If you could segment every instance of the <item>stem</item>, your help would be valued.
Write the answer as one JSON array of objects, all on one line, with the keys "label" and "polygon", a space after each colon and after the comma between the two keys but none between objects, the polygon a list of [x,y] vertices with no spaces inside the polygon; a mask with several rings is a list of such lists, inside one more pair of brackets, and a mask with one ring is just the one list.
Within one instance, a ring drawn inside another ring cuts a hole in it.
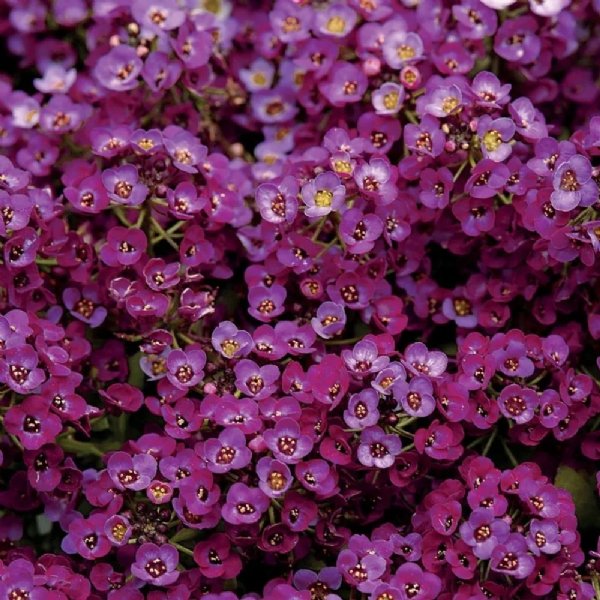
[{"label": "stem", "polygon": [[327,345],[338,345],[351,344],[355,343],[359,341],[363,338],[363,335],[360,335],[353,338],[337,340],[326,340],[325,343]]},{"label": "stem", "polygon": [[156,238],[154,238],[154,242],[160,241],[161,239],[165,239],[176,251],[180,251],[178,245],[172,240],[170,236],[158,222],[155,218],[151,216],[150,219],[152,226],[159,232],[160,236]]},{"label": "stem", "polygon": [[452,181],[456,182],[468,164],[468,160],[465,160],[459,167],[455,174]]},{"label": "stem", "polygon": [[498,431],[498,427],[494,427],[486,443],[482,453],[483,456],[487,456],[496,436]]},{"label": "stem", "polygon": [[515,467],[519,464],[514,455],[508,446],[507,442],[503,439],[501,439],[501,443],[505,452],[513,467]]},{"label": "stem", "polygon": [[176,549],[189,556],[193,557],[194,555],[193,551],[180,544],[171,541],[170,544],[176,548]]}]

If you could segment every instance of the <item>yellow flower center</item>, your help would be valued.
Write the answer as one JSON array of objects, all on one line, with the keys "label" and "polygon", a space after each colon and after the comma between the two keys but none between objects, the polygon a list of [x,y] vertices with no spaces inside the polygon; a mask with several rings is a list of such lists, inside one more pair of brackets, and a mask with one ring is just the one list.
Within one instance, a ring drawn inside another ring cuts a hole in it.
[{"label": "yellow flower center", "polygon": [[265,85],[267,80],[265,74],[261,71],[257,72],[252,75],[252,79],[253,83],[259,86],[263,86]]},{"label": "yellow flower center", "polygon": [[448,114],[452,113],[459,103],[457,98],[453,96],[449,96],[443,99],[442,108],[444,112]]},{"label": "yellow flower center", "polygon": [[331,33],[336,34],[340,34],[344,32],[346,26],[346,22],[342,17],[338,16],[332,16],[328,21],[326,26],[326,30]]},{"label": "yellow flower center", "polygon": [[401,44],[397,49],[397,56],[403,60],[407,60],[415,57],[416,53],[413,47],[405,44]]},{"label": "yellow flower center", "polygon": [[383,103],[385,108],[390,110],[396,107],[398,101],[399,95],[397,91],[393,91],[384,95],[383,99]]},{"label": "yellow flower center", "polygon": [[332,203],[333,195],[332,191],[326,190],[318,190],[315,196],[315,204],[319,207],[330,207]]},{"label": "yellow flower center", "polygon": [[483,143],[487,151],[490,152],[495,151],[499,147],[502,142],[500,133],[496,130],[491,130],[486,133],[483,137]]}]

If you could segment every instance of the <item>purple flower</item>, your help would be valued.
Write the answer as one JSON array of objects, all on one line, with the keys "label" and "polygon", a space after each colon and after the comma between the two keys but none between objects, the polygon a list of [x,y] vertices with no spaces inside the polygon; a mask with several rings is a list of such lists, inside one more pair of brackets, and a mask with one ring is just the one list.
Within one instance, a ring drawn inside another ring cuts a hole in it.
[{"label": "purple flower", "polygon": [[291,486],[294,479],[289,468],[284,462],[268,457],[262,457],[257,464],[256,471],[259,478],[259,488],[268,496],[272,498],[282,497]]},{"label": "purple flower", "polygon": [[428,416],[434,412],[436,404],[433,394],[433,387],[430,380],[427,377],[417,376],[411,379],[409,383],[402,381],[397,382],[393,387],[393,393],[394,397],[399,403],[404,411],[408,414],[415,417],[424,417]]},{"label": "purple flower", "polygon": [[452,6],[452,14],[458,24],[458,30],[462,39],[471,39],[480,40],[492,35],[496,32],[498,19],[495,11],[488,7],[478,0],[464,0]]},{"label": "purple flower", "polygon": [[250,288],[248,294],[249,308],[248,313],[260,321],[267,322],[282,314],[285,310],[286,288],[278,284],[274,284],[269,287],[259,286]]},{"label": "purple flower", "polygon": [[498,403],[501,413],[506,417],[515,420],[518,424],[526,423],[533,418],[535,409],[539,406],[539,399],[537,394],[534,390],[514,384],[510,384],[502,390],[498,398]]},{"label": "purple flower", "polygon": [[399,69],[406,65],[417,61],[421,59],[424,50],[422,38],[414,32],[409,32],[399,29],[387,35],[384,40],[382,47],[382,53],[385,60],[392,69]]},{"label": "purple flower", "polygon": [[372,427],[362,431],[360,438],[360,443],[357,452],[357,456],[360,463],[368,467],[375,467],[381,469],[388,468],[393,465],[395,459],[400,453],[402,444],[399,436],[391,434],[386,434],[380,427]]},{"label": "purple flower", "polygon": [[62,429],[62,421],[54,414],[49,412],[49,407],[40,396],[29,396],[20,404],[10,407],[4,418],[4,426],[7,432],[18,437],[25,450],[37,450],[45,444],[53,442]]},{"label": "purple flower", "polygon": [[386,562],[384,558],[380,556],[367,554],[366,556],[359,558],[355,552],[349,549],[345,549],[340,552],[337,558],[336,565],[343,576],[345,581],[361,591],[372,590],[386,569]]},{"label": "purple flower", "polygon": [[136,206],[142,203],[146,199],[148,192],[147,186],[140,183],[137,168],[133,165],[128,164],[104,171],[101,176],[102,182],[108,193],[108,197],[115,202],[125,205],[132,206]]},{"label": "purple flower", "polygon": [[294,573],[293,580],[295,587],[301,590],[309,590],[311,594],[318,597],[318,594],[324,594],[327,599],[327,594],[338,589],[342,582],[342,576],[337,567],[322,567],[318,573],[307,569],[299,569]]},{"label": "purple flower", "polygon": [[93,214],[99,213],[109,205],[109,199],[105,188],[102,183],[100,175],[96,174],[85,178],[78,182],[76,186],[67,186],[64,191],[65,196],[72,206],[84,213]]},{"label": "purple flower", "polygon": [[417,105],[422,113],[431,115],[438,118],[443,118],[459,113],[463,105],[463,95],[460,87],[454,84],[450,85],[437,87],[417,100]]},{"label": "purple flower", "polygon": [[473,548],[473,552],[478,559],[486,560],[490,558],[495,547],[499,544],[503,543],[507,540],[510,533],[510,526],[505,520],[496,518],[492,510],[485,508],[477,508],[472,512],[467,521],[461,524],[459,529],[462,540],[467,544]]},{"label": "purple flower", "polygon": [[176,60],[170,60],[168,55],[163,52],[156,51],[150,54],[146,60],[142,72],[142,76],[147,85],[152,91],[157,92],[171,88],[176,83],[180,76],[182,71],[181,63]]},{"label": "purple flower", "polygon": [[379,356],[379,350],[376,344],[372,341],[364,339],[359,342],[350,350],[342,350],[342,357],[348,368],[355,376],[361,378],[371,373],[376,372],[386,367],[389,362],[389,357],[385,356]]},{"label": "purple flower", "polygon": [[164,145],[176,168],[187,173],[198,173],[197,165],[201,163],[207,156],[207,148],[193,135],[177,126],[169,125],[163,132],[163,139]]},{"label": "purple flower", "polygon": [[45,375],[43,370],[38,368],[39,358],[34,349],[28,345],[12,346],[6,350],[0,362],[0,380],[7,385],[13,390],[19,393],[25,394],[29,393],[42,384],[45,380]]},{"label": "purple flower", "polygon": [[313,442],[309,436],[301,432],[299,425],[292,418],[282,418],[276,422],[275,428],[266,430],[263,434],[264,440],[267,446],[274,454],[277,459],[287,464],[294,464],[298,462],[312,450]]},{"label": "purple flower", "polygon": [[320,304],[315,317],[311,318],[311,324],[316,334],[320,337],[326,339],[330,339],[341,333],[344,329],[346,322],[346,316],[344,307],[334,302],[327,301]]},{"label": "purple flower", "polygon": [[391,584],[400,590],[402,600],[435,600],[439,595],[442,588],[442,583],[439,577],[433,573],[423,571],[421,567],[414,563],[403,563],[397,570],[390,580]]},{"label": "purple flower", "polygon": [[481,146],[484,157],[499,162],[503,161],[511,154],[511,147],[509,143],[515,132],[515,123],[510,119],[505,117],[493,119],[488,115],[483,115],[479,120],[477,128],[477,134],[481,141]]},{"label": "purple flower", "polygon": [[392,82],[386,82],[373,92],[372,99],[372,103],[375,110],[378,115],[390,115],[397,114],[400,110],[404,101],[405,95],[404,87]]},{"label": "purple flower", "polygon": [[247,466],[251,460],[252,454],[250,450],[246,447],[246,441],[245,436],[239,428],[231,427],[223,431],[218,438],[213,438],[206,440],[202,446],[201,455],[207,463],[208,469],[214,473],[225,473],[234,469],[241,469]]},{"label": "purple flower", "polygon": [[345,37],[353,28],[356,22],[357,18],[356,12],[348,6],[342,3],[338,3],[327,6],[324,10],[316,11],[313,27],[313,30],[326,37],[341,38]]},{"label": "purple flower", "polygon": [[279,2],[269,13],[269,20],[275,34],[283,43],[298,42],[304,40],[310,37],[310,30],[314,16],[314,12],[310,10],[310,7],[303,6],[299,6],[291,2]]},{"label": "purple flower", "polygon": [[500,108],[510,100],[509,93],[511,88],[511,84],[502,84],[494,73],[486,71],[482,71],[474,77],[470,87],[470,91],[474,98],[477,105],[486,108]]},{"label": "purple flower", "polygon": [[170,352],[167,358],[167,378],[174,386],[180,389],[186,389],[195,386],[201,381],[204,376],[203,370],[207,360],[204,351],[198,348],[191,348],[187,350],[176,349]]},{"label": "purple flower", "polygon": [[135,49],[129,46],[123,45],[118,45],[110,50],[110,51],[99,59],[94,69],[94,74],[100,84],[113,91],[125,91],[134,89],[137,85],[137,78],[141,71],[143,64],[141,60],[137,55]]},{"label": "purple flower", "polygon": [[171,38],[171,44],[175,52],[186,68],[190,70],[197,69],[207,64],[210,58],[213,41],[211,35],[208,31],[196,29],[191,23],[184,23],[178,30],[176,39]]},{"label": "purple flower", "polygon": [[116,546],[122,546],[127,544],[133,532],[131,525],[128,519],[120,515],[114,515],[107,520],[104,528],[104,532],[109,541]]},{"label": "purple flower", "polygon": [[173,584],[178,578],[180,574],[176,569],[179,561],[179,554],[175,547],[169,544],[163,544],[161,547],[153,543],[145,543],[138,547],[135,556],[135,561],[131,566],[131,574],[143,581],[156,586],[167,586]]},{"label": "purple flower", "polygon": [[339,227],[339,236],[353,254],[364,254],[372,250],[377,240],[381,235],[384,229],[384,225],[380,218],[374,214],[365,214],[359,209],[352,208],[344,213]]},{"label": "purple flower", "polygon": [[439,377],[445,371],[448,361],[446,356],[443,352],[437,351],[429,351],[424,343],[418,342],[408,346],[405,351],[403,363],[409,371],[415,374],[422,374],[431,377]]},{"label": "purple flower", "polygon": [[280,183],[276,185],[272,183],[264,183],[258,186],[255,196],[256,203],[262,217],[267,221],[275,224],[286,223],[291,224],[295,219],[298,209],[297,194],[298,196],[298,185],[296,179],[290,176],[282,178]]},{"label": "purple flower", "polygon": [[321,92],[333,106],[343,106],[346,104],[360,101],[367,88],[368,82],[367,77],[359,67],[353,64],[343,61],[338,61],[332,65],[329,77],[321,81],[319,87]]},{"label": "purple flower", "polygon": [[62,295],[63,303],[73,317],[93,327],[97,327],[103,323],[108,313],[106,308],[100,304],[99,290],[94,286],[84,286],[83,289],[69,287],[64,290]]},{"label": "purple flower", "polygon": [[304,488],[322,497],[328,497],[339,491],[339,487],[337,487],[338,479],[337,473],[328,462],[322,459],[315,459],[304,462],[298,463],[295,469],[296,478]]},{"label": "purple flower", "polygon": [[351,396],[348,402],[348,406],[343,415],[345,422],[349,428],[361,430],[376,425],[379,419],[380,414],[378,410],[379,399],[375,390],[369,389],[365,389],[358,393]]},{"label": "purple flower", "polygon": [[494,51],[501,57],[508,61],[525,64],[534,62],[539,56],[541,48],[541,39],[536,35],[537,23],[534,17],[528,15],[505,20],[499,28],[495,36],[494,43]]},{"label": "purple flower", "polygon": [[169,31],[177,28],[185,21],[185,12],[180,8],[175,0],[154,0],[150,2],[146,0],[134,0],[131,9],[132,14],[134,18],[138,23],[146,28],[159,34],[164,31]]},{"label": "purple flower", "polygon": [[278,87],[274,89],[255,92],[252,96],[250,102],[255,117],[259,122],[272,124],[277,123],[283,123],[292,119],[297,114],[298,109],[295,103],[294,95],[290,89],[285,87]]},{"label": "purple flower", "polygon": [[235,525],[255,523],[259,521],[262,515],[267,509],[269,505],[269,498],[258,488],[250,488],[246,484],[238,482],[232,485],[227,494],[226,501],[222,508],[222,515],[224,520],[228,523]]},{"label": "purple flower", "polygon": [[107,235],[107,242],[102,248],[100,252],[101,259],[109,266],[129,266],[138,262],[146,250],[147,246],[147,239],[145,234],[142,230],[134,228],[127,228],[118,226],[111,229]]},{"label": "purple flower", "polygon": [[73,69],[66,70],[63,66],[55,63],[50,63],[44,71],[42,78],[34,79],[34,85],[39,92],[53,94],[67,93],[74,83],[77,76],[77,71]]},{"label": "purple flower", "polygon": [[530,550],[535,556],[540,556],[541,553],[549,555],[557,554],[561,548],[561,544],[559,526],[555,522],[548,520],[543,520],[533,519],[530,523],[527,541]]},{"label": "purple flower", "polygon": [[337,175],[331,172],[326,172],[320,174],[314,179],[303,186],[301,191],[302,199],[307,208],[305,210],[305,214],[310,217],[322,217],[327,215],[333,211],[339,211],[343,204],[346,191],[344,185],[342,185]]},{"label": "purple flower", "polygon": [[553,176],[553,186],[554,190],[550,198],[553,208],[562,211],[568,211],[580,206],[589,206],[598,199],[598,189],[592,178],[592,171],[590,162],[586,157],[579,155],[574,155],[565,162],[558,164]]},{"label": "purple flower", "polygon": [[490,198],[494,196],[503,189],[510,175],[510,171],[506,165],[494,161],[490,159],[482,159],[471,172],[471,174],[465,186],[465,191],[469,193],[473,198]]},{"label": "purple flower", "polygon": [[521,97],[510,103],[508,108],[511,116],[516,126],[516,130],[522,137],[531,142],[544,138],[548,135],[547,128],[543,115],[537,110],[531,101],[525,97]]},{"label": "purple flower", "polygon": [[277,366],[271,365],[258,366],[254,361],[246,359],[242,359],[235,365],[234,370],[236,377],[236,385],[240,391],[256,400],[259,400],[272,394],[277,388],[276,382],[279,378],[279,370]]},{"label": "purple flower", "polygon": [[9,239],[5,242],[4,249],[4,261],[11,269],[26,267],[35,261],[40,242],[39,237],[32,228],[26,227],[17,232]]},{"label": "purple flower", "polygon": [[522,535],[516,533],[510,535],[505,542],[495,546],[491,555],[491,567],[492,571],[511,576],[517,579],[524,579],[533,571],[535,564],[535,559],[528,553],[528,549],[526,541]]},{"label": "purple flower", "polygon": [[67,554],[77,554],[88,560],[93,560],[107,555],[110,551],[112,547],[110,542],[104,531],[107,515],[99,512],[95,512],[87,519],[77,515],[70,522],[68,526],[68,534],[62,539],[61,547]]},{"label": "purple flower", "polygon": [[430,115],[425,115],[419,125],[411,124],[406,125],[404,139],[408,148],[420,155],[425,155],[433,157],[437,157],[443,152],[445,143],[445,135],[440,129],[438,121]]},{"label": "purple flower", "polygon": [[124,452],[115,452],[110,457],[107,464],[107,471],[117,489],[129,489],[138,491],[147,488],[150,483],[156,474],[157,466],[156,461],[152,456],[145,454],[139,454],[132,456]]},{"label": "purple flower", "polygon": [[249,333],[243,330],[239,330],[231,321],[224,321],[213,330],[211,341],[214,349],[225,357],[229,359],[241,356],[245,356],[252,350],[254,343]]}]

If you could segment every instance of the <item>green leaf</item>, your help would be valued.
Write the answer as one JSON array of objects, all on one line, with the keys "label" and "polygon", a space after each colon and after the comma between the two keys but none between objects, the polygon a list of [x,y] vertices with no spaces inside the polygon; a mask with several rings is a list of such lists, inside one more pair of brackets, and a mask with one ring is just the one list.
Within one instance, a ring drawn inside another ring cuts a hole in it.
[{"label": "green leaf", "polygon": [[179,542],[186,541],[193,539],[197,537],[198,531],[194,529],[189,528],[185,528],[178,531],[170,540],[170,541],[175,543]]},{"label": "green leaf", "polygon": [[145,379],[145,375],[141,369],[140,364],[140,360],[143,355],[141,352],[139,352],[129,357],[128,362],[129,368],[129,372],[128,383],[133,386],[138,388],[142,388],[144,384]]},{"label": "green leaf", "polygon": [[578,471],[562,464],[558,469],[554,482],[557,487],[567,490],[571,495],[575,504],[576,514],[580,527],[585,528],[600,527],[600,505],[596,496],[594,480],[589,474],[583,471]]}]

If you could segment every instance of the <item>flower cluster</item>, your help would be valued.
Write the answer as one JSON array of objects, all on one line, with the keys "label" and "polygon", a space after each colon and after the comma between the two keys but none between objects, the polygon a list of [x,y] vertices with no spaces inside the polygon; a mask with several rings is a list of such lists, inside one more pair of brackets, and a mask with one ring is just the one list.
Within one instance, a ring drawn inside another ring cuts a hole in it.
[{"label": "flower cluster", "polygon": [[5,0],[0,11],[0,29],[6,57],[0,85],[0,600],[476,600],[508,598],[600,599],[600,358],[600,111],[600,3],[596,0],[258,0]]}]

